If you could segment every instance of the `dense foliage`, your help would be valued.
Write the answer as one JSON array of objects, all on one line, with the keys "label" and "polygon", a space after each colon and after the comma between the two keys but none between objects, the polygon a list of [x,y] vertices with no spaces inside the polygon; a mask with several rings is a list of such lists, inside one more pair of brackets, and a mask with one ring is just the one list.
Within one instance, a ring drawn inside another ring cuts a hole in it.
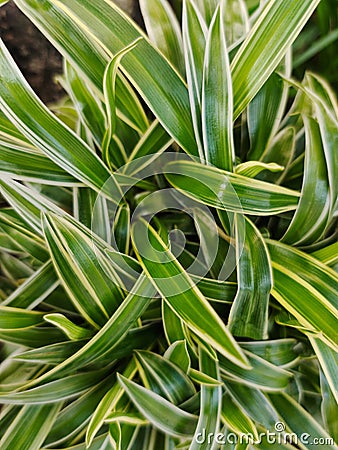
[{"label": "dense foliage", "polygon": [[[337,278],[338,246],[336,241],[338,104],[329,82],[337,84],[337,75],[328,69],[336,36],[333,2],[314,0],[220,0],[139,0],[147,35],[110,0],[14,0],[19,7],[64,56],[64,73],[58,80],[65,91],[65,99],[47,108],[25,81],[4,44],[0,43],[0,284],[0,382],[0,434],[2,450],[74,449],[169,450],[173,449],[332,448],[337,437]],[[305,70],[307,62],[320,61],[327,56],[328,67],[319,67],[320,74]]]}]

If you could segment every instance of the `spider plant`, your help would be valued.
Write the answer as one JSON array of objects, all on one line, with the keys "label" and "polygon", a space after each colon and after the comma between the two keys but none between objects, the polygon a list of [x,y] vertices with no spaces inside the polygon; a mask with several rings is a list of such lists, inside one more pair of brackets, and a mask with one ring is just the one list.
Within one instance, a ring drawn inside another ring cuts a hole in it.
[{"label": "spider plant", "polygon": [[257,1],[233,0],[140,0],[146,33],[110,0],[14,0],[16,4],[64,56],[64,71],[58,80],[66,91],[63,101],[47,107],[30,88],[2,41],[0,48],[0,265],[0,338],[2,342],[0,372],[0,434],[2,450],[72,449],[170,450],[175,449],[315,448],[332,449],[337,435],[337,247],[336,236],[337,176],[337,104],[333,91],[322,76],[306,70],[301,80],[293,74],[292,46],[318,5],[320,0]]}]

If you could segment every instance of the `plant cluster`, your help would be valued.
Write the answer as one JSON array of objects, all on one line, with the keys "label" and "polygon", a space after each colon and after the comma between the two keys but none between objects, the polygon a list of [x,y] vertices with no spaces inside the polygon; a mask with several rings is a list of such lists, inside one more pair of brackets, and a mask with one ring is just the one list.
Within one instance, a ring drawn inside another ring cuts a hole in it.
[{"label": "plant cluster", "polygon": [[[0,446],[2,450],[68,449],[81,450],[117,449],[128,450],[314,448],[333,449],[337,432],[337,278],[338,246],[336,241],[338,104],[332,90],[323,77],[308,70],[301,81],[293,76],[292,43],[302,49],[301,31],[316,9],[320,0],[182,0],[139,0],[147,35],[110,0],[14,0],[16,4],[64,56],[64,74],[58,78],[66,94],[63,100],[46,108],[26,82],[4,44],[0,42],[0,338],[2,342],[0,366]],[[319,41],[322,52],[335,35],[330,32]],[[304,59],[296,51],[297,70],[304,68]]]}]

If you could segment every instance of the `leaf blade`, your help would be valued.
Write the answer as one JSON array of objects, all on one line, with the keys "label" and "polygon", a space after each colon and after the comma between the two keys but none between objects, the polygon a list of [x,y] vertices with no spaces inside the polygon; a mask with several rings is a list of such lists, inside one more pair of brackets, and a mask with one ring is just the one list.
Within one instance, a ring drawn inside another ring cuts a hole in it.
[{"label": "leaf blade", "polygon": [[[135,250],[142,266],[146,272],[151,282],[154,284],[170,307],[186,324],[190,328],[203,339],[209,341],[211,345],[235,363],[245,367],[246,365],[246,360],[238,350],[238,346],[220,318],[210,306],[181,266],[152,227],[141,220],[137,222],[137,232],[135,223],[131,234]],[[143,243],[148,241],[147,235],[149,229],[150,246]]]},{"label": "leaf blade", "polygon": [[296,38],[318,4],[320,0],[309,0],[303,1],[300,5],[297,0],[292,0],[288,2],[282,2],[269,1],[240,48],[231,64],[231,68],[233,81],[234,101],[234,118],[236,119],[263,85],[280,61],[288,49]]},{"label": "leaf blade", "polygon": [[159,428],[174,436],[185,437],[190,437],[193,433],[196,426],[196,416],[195,416],[180,409],[158,395],[154,393],[118,374],[118,380],[134,403],[146,418],[152,422],[154,426]]}]

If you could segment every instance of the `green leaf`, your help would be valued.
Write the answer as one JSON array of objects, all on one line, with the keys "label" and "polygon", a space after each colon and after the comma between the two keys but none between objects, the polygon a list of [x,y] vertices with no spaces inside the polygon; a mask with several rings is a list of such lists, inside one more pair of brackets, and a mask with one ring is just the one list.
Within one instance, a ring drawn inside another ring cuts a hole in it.
[{"label": "green leaf", "polygon": [[[44,364],[56,365],[63,362],[81,349],[89,341],[88,340],[76,341],[67,341],[41,347],[21,353],[15,355],[14,359],[26,361],[32,361]],[[157,327],[153,325],[146,325],[146,326],[131,329],[114,347],[111,356],[102,356],[102,364],[109,364],[113,359],[116,360],[130,356],[136,348],[142,347],[147,348],[152,343]]]},{"label": "green leaf", "polygon": [[268,1],[248,35],[240,47],[234,59],[231,64],[231,68],[233,83],[234,107],[234,118],[236,119],[244,110],[275,69],[308,20],[318,4],[320,0],[304,0],[300,5],[298,0],[291,0],[287,2]]},{"label": "green leaf", "polygon": [[[92,150],[48,110],[33,92],[19,71],[13,60],[2,42],[0,42],[0,68],[2,75],[2,82],[0,86],[0,104],[2,109],[24,135],[56,164],[82,182],[98,191],[105,190],[104,186],[108,179],[112,179],[108,171]],[[105,192],[109,196],[113,193]]]},{"label": "green leaf", "polygon": [[[197,259],[192,253],[192,262],[188,267],[189,271],[196,274],[196,279],[200,278],[201,280],[203,274],[210,271],[211,276],[215,276],[214,266],[217,255],[220,251],[220,241],[218,232],[218,228],[213,216],[208,209],[199,207],[199,205],[189,207],[189,202],[185,201],[189,199],[182,199],[181,204],[185,206],[189,212],[190,207],[191,209],[195,227],[200,243],[201,259],[198,254]],[[195,269],[196,264],[199,260],[202,267]],[[224,255],[222,255],[222,259],[224,260]]]},{"label": "green leaf", "polygon": [[155,45],[168,59],[178,71],[180,73],[184,75],[183,53],[182,48],[183,47],[180,26],[176,17],[168,1],[166,0],[140,0],[140,7],[148,36]]},{"label": "green leaf", "polygon": [[[123,173],[132,176],[143,169],[142,163],[141,165],[139,160],[138,165],[132,164],[131,163],[130,168],[128,162],[135,160],[148,155],[155,154],[154,158],[156,157],[168,148],[173,142],[171,138],[158,121],[154,120],[144,134],[139,140],[130,155],[127,163],[123,168]],[[146,163],[148,163],[152,160],[146,159]]]},{"label": "green leaf", "polygon": [[102,325],[107,321],[113,311],[115,311],[122,299],[122,295],[119,289],[109,278],[97,260],[97,254],[100,250],[95,245],[83,232],[72,223],[64,218],[50,215],[46,215],[43,220],[44,229],[46,238],[50,251],[55,269],[67,292],[75,306],[87,320],[91,324],[95,327]]},{"label": "green leaf", "polygon": [[130,234],[130,209],[127,203],[126,205],[121,205],[117,211],[114,223],[114,236],[117,247],[122,253],[129,254]]},{"label": "green leaf", "polygon": [[73,66],[68,61],[64,61],[64,65],[65,79],[64,86],[71,98],[82,122],[90,132],[96,144],[100,147],[105,131],[105,114],[102,105],[94,91]]},{"label": "green leaf", "polygon": [[239,434],[245,434],[243,435],[253,436],[253,438],[258,440],[258,433],[256,427],[251,419],[246,414],[246,413],[233,398],[232,396],[227,393],[222,397],[222,408],[221,415],[222,421],[234,431]]},{"label": "green leaf", "polygon": [[[303,436],[306,432],[305,441],[300,440],[305,448],[311,449],[313,446],[314,438],[323,439],[325,443],[321,445],[321,449],[330,450],[336,448],[333,442],[333,440],[327,433],[308,412],[297,403],[293,398],[286,394],[282,393],[278,394],[276,393],[269,396],[272,403],[282,418],[284,423],[299,437]],[[330,439],[332,444],[328,443]]]},{"label": "green leaf", "polygon": [[271,165],[278,165],[285,170],[282,174],[265,171],[258,176],[259,179],[270,182],[276,182],[277,184],[281,184],[285,177],[286,173],[292,162],[294,155],[296,141],[295,130],[292,126],[284,128],[277,134],[273,137],[267,149],[261,157],[263,164]]},{"label": "green leaf", "polygon": [[45,446],[56,446],[61,444],[61,442],[70,441],[72,437],[74,438],[78,433],[82,432],[95,408],[102,397],[109,390],[110,383],[104,380],[99,382],[91,389],[86,392],[75,400],[71,402],[64,408],[60,412],[47,438],[44,443]]},{"label": "green leaf", "polygon": [[0,185],[1,193],[3,196],[13,208],[23,221],[27,223],[30,230],[33,229],[38,235],[42,235],[41,216],[41,212],[53,211],[54,213],[64,214],[63,210],[41,195],[36,191],[22,184],[9,179],[4,180],[0,180]]},{"label": "green leaf", "polygon": [[322,143],[326,161],[327,173],[330,189],[330,213],[334,215],[334,211],[337,201],[338,191],[336,182],[338,162],[336,149],[338,118],[338,106],[334,94],[327,85],[320,77],[310,74],[306,74],[305,83],[301,84],[289,79],[284,80],[301,91],[298,96],[298,102],[295,101],[294,111],[298,114],[300,110],[303,114],[308,115],[312,113],[313,108],[319,125]]},{"label": "green leaf", "polygon": [[[100,0],[94,4],[88,0],[64,0],[60,2],[53,0],[43,4],[37,0],[17,0],[16,2],[39,28],[56,43],[60,52],[72,60],[90,77],[90,71],[98,72],[95,66],[95,59],[91,59],[93,52],[101,58],[100,78],[102,81],[102,46],[112,56],[141,36],[142,40],[135,50],[124,58],[122,66],[125,74],[167,131],[184,149],[193,154],[198,154],[194,137],[187,89],[183,81],[175,70],[139,29],[114,3]],[[85,53],[80,45],[84,42],[92,47]],[[69,33],[70,28],[73,32],[71,40]]]},{"label": "green leaf", "polygon": [[287,387],[288,384],[292,375],[291,373],[281,368],[274,365],[260,357],[252,353],[245,351],[246,356],[251,366],[251,369],[244,369],[235,365],[221,356],[220,359],[221,376],[232,381],[236,381],[245,385],[255,387],[265,391],[278,391]]},{"label": "green leaf", "polygon": [[29,361],[36,362],[41,364],[45,364],[56,365],[63,361],[72,355],[77,351],[83,346],[84,342],[77,342],[68,341],[64,342],[60,342],[55,344],[47,345],[30,350],[24,351],[26,352],[16,354],[13,357],[14,360],[25,361]]},{"label": "green leaf", "polygon": [[[41,216],[41,212],[52,212],[57,215],[62,216],[67,216],[69,220],[75,220],[62,209],[40,194],[37,191],[22,184],[9,179],[5,180],[0,180],[0,188],[2,194],[13,207],[23,221],[27,223],[31,229],[34,229],[40,236],[42,233]],[[123,188],[137,185],[137,179],[121,174],[117,176],[119,185]],[[94,240],[96,244],[100,245],[100,249],[105,249],[108,244],[103,242],[86,227],[81,227],[82,231],[86,232],[89,237]],[[144,187],[148,189],[153,186],[146,182]],[[106,187],[114,189],[114,187],[108,182]],[[77,225],[81,225],[76,221]]]},{"label": "green leaf", "polygon": [[240,344],[242,348],[247,350],[253,353],[271,363],[278,366],[288,366],[293,363],[298,359],[298,354],[295,349],[296,343],[297,345],[297,340],[292,338],[285,338],[283,339],[276,339],[272,340],[244,342]]},{"label": "green leaf", "polygon": [[[268,147],[269,143],[278,129],[284,110],[287,99],[288,87],[277,73],[273,73],[267,80],[248,106],[248,127],[250,139],[250,149],[249,156],[251,160],[257,160],[262,158]],[[290,69],[290,54],[282,62],[280,69],[287,75],[289,75]]]},{"label": "green leaf", "polygon": [[271,255],[274,279],[274,283],[272,294],[281,304],[284,308],[292,314],[299,322],[304,327],[314,333],[335,350],[337,344],[336,322],[337,312],[337,289],[338,285],[337,274],[319,261],[297,250],[283,244],[273,241],[267,241],[269,251]]},{"label": "green leaf", "polygon": [[109,150],[110,145],[116,130],[116,125],[117,119],[116,114],[116,80],[117,74],[122,58],[136,47],[141,38],[138,39],[114,55],[113,59],[110,61],[105,70],[103,80],[103,91],[106,109],[107,125],[102,144],[102,149],[103,159],[111,169],[112,168],[111,161],[115,167],[119,167],[125,163],[125,155],[121,154],[123,152],[114,152],[110,153]]},{"label": "green leaf", "polygon": [[223,0],[216,10],[209,28],[207,39],[204,64],[203,77],[202,100],[202,124],[204,149],[206,162],[228,171],[232,171],[235,155],[232,131],[233,123],[233,109],[232,86],[229,61],[228,56],[223,18],[225,6]]},{"label": "green leaf", "polygon": [[238,349],[237,344],[220,318],[215,312],[184,270],[152,227],[146,224],[142,219],[132,226],[131,233],[133,244],[139,260],[147,275],[169,306],[185,323],[190,329],[236,364],[246,367],[246,360]]},{"label": "green leaf", "polygon": [[105,198],[89,188],[80,188],[73,191],[73,211],[75,219],[79,221],[94,233],[106,241],[110,241],[111,230],[107,202]]},{"label": "green leaf", "polygon": [[54,328],[47,328],[41,328],[9,329],[0,331],[0,339],[4,341],[27,347],[36,348],[41,347],[41,342],[45,345],[61,342],[66,339],[63,334],[58,330]]},{"label": "green leaf", "polygon": [[237,268],[238,290],[230,311],[228,323],[229,328],[234,335],[238,336],[249,337],[253,339],[266,339],[268,336],[268,312],[270,292],[272,287],[272,271],[271,264],[267,248],[262,236],[259,231],[249,219],[241,220],[238,216],[235,218],[236,234],[236,248],[242,250],[238,260]]},{"label": "green leaf", "polygon": [[195,369],[191,368],[189,371],[189,375],[192,380],[193,381],[203,386],[211,387],[215,387],[219,386],[223,384],[222,381],[220,381],[210,376],[205,373]]},{"label": "green leaf", "polygon": [[265,163],[258,161],[247,161],[247,162],[237,165],[235,169],[235,173],[238,174],[251,178],[255,178],[258,174],[265,170],[267,170],[271,172],[277,172],[281,171],[285,168],[275,163]]},{"label": "green leaf", "polygon": [[215,11],[220,1],[216,0],[196,0],[195,2],[204,18],[207,24],[209,25],[211,21]]},{"label": "green leaf", "polygon": [[[58,450],[115,450],[111,441],[111,438],[108,433],[105,433],[95,439],[90,447],[87,447],[85,442],[80,443],[80,444],[68,446],[67,448],[63,447],[63,448]],[[41,450],[48,450],[45,448],[41,448]]]},{"label": "green leaf", "polygon": [[163,299],[162,304],[162,317],[165,335],[168,343],[173,345],[176,341],[187,340],[187,335],[186,330],[183,322]]},{"label": "green leaf", "polygon": [[52,161],[39,151],[29,146],[25,147],[11,144],[0,144],[0,158],[1,164],[0,173],[4,176],[9,176],[14,179],[41,183],[42,184],[46,184],[67,186],[74,186],[81,185],[81,183],[71,175]]},{"label": "green leaf", "polygon": [[[190,450],[205,449],[210,449],[210,445],[207,438],[202,444],[198,441],[197,436],[205,433],[208,437],[210,433],[215,436],[220,431],[220,423],[222,403],[222,385],[210,386],[202,384],[200,395],[200,410],[198,422],[195,432],[193,441],[190,447]],[[208,353],[200,346],[199,364],[201,373],[203,373],[207,376],[220,381],[219,365],[216,356],[212,358],[209,351]]]},{"label": "green leaf", "polygon": [[2,271],[12,282],[17,283],[22,280],[27,278],[33,273],[33,269],[29,265],[12,255],[7,253],[0,253],[0,263],[2,267]]},{"label": "green leaf", "polygon": [[[149,304],[151,299],[155,295],[155,290],[147,278],[141,276],[134,287],[133,292],[128,295],[116,311],[107,322],[94,336],[94,337],[79,350],[56,367],[42,375],[30,383],[33,385],[49,379],[57,373],[62,370],[63,373],[72,369],[79,368],[114,354],[115,346],[119,342],[132,327],[145,310]],[[0,332],[0,338],[2,337]]]},{"label": "green leaf", "polygon": [[294,68],[296,68],[303,64],[324,50],[328,46],[334,43],[338,38],[338,30],[335,29],[326,35],[320,38],[315,40],[310,47],[303,52],[294,59],[293,64]]},{"label": "green leaf", "polygon": [[[107,266],[107,260],[101,252],[96,252],[96,257],[100,259],[100,263],[108,271],[109,275],[113,280],[118,278],[119,283],[123,281],[129,281],[128,288],[132,288],[138,276],[140,271],[138,263],[132,258],[118,253],[104,241],[87,228],[70,216],[63,210],[52,203],[32,189],[26,187],[16,182],[7,180],[5,182],[0,180],[0,185],[2,193],[22,218],[25,221],[40,234],[42,234],[41,217],[41,212],[52,212],[59,216],[65,216],[71,222],[94,243],[94,249],[96,245],[102,251],[109,250],[111,264]],[[129,178],[123,175],[122,179]],[[136,184],[132,181],[132,185]],[[129,185],[129,180],[126,184]]]},{"label": "green leaf", "polygon": [[5,306],[0,305],[0,331],[11,329],[18,329],[32,327],[43,323],[43,312],[29,311],[23,309]]},{"label": "green leaf", "polygon": [[187,347],[186,340],[178,340],[171,344],[168,348],[164,354],[164,357],[175,364],[179,367],[186,373],[189,371],[191,364],[189,353]]},{"label": "green leaf", "polygon": [[19,255],[23,253],[22,248],[9,236],[3,232],[3,229],[1,229],[0,236],[0,249],[3,251],[14,254]]},{"label": "green leaf", "polygon": [[315,95],[316,96],[311,95],[308,90],[307,93],[313,101],[316,115],[319,124],[324,153],[325,153],[326,163],[330,188],[330,208],[331,214],[333,214],[337,203],[338,191],[336,180],[337,180],[338,160],[336,148],[337,139],[338,117],[338,105],[334,94],[327,85],[326,82],[316,75],[312,74],[307,74],[306,79]]},{"label": "green leaf", "polygon": [[313,336],[308,335],[309,340],[315,352],[321,366],[322,370],[325,375],[327,382],[336,401],[338,404],[338,382],[336,372],[338,361],[338,355],[334,350],[319,339]]},{"label": "green leaf", "polygon": [[197,417],[180,409],[166,400],[162,397],[154,393],[118,374],[118,379],[125,391],[138,409],[155,427],[173,436],[182,437],[188,437],[193,435],[197,422]]},{"label": "green leaf", "polygon": [[141,414],[137,413],[129,413],[117,412],[113,412],[105,419],[105,423],[111,423],[113,422],[124,423],[137,426],[142,425],[146,425],[149,423],[148,420],[144,419]]},{"label": "green leaf", "polygon": [[93,332],[89,330],[79,326],[75,324],[62,314],[58,313],[51,313],[53,314],[48,314],[44,316],[44,320],[54,325],[63,331],[69,339],[74,341],[88,338],[92,336]]},{"label": "green leaf", "polygon": [[245,0],[225,0],[226,7],[224,13],[224,22],[227,44],[229,48],[236,45],[237,41],[242,39],[246,35],[249,30],[250,26],[249,21],[249,17]]},{"label": "green leaf", "polygon": [[205,156],[202,141],[201,103],[204,63],[204,53],[206,42],[207,28],[205,23],[194,3],[189,0],[184,0],[182,14],[182,28],[184,55],[187,81],[193,125],[199,156],[203,161]]},{"label": "green leaf", "polygon": [[226,386],[231,395],[248,417],[259,424],[262,424],[266,429],[270,430],[274,429],[275,424],[279,418],[278,414],[269,400],[259,389],[247,386],[242,383],[227,382]]},{"label": "green leaf", "polygon": [[7,404],[43,404],[47,402],[52,403],[69,399],[84,392],[93,386],[107,374],[107,368],[84,373],[80,373],[62,378],[56,380],[37,387],[19,392],[6,393],[0,392],[0,398],[1,402]]},{"label": "green leaf", "polygon": [[332,244],[324,247],[311,253],[311,256],[315,257],[317,259],[327,265],[331,266],[335,265],[338,261],[338,242],[336,242]]},{"label": "green leaf", "polygon": [[27,139],[12,123],[4,114],[4,113],[0,111],[0,142],[5,143],[14,144],[26,146],[27,145],[31,145]]},{"label": "green leaf", "polygon": [[[92,37],[88,35],[87,31],[79,28],[70,16],[63,15],[61,19],[61,13],[50,5],[44,12],[43,7],[34,19],[38,21],[41,27],[46,27],[45,32],[64,55],[66,60],[71,62],[73,66],[85,75],[85,81],[90,80],[97,90],[102,96],[102,82],[105,67],[111,58],[102,49]],[[148,126],[147,118],[140,102],[124,76],[120,73],[117,78],[117,89],[118,93],[117,104],[119,111],[119,116],[126,122],[137,130],[145,131]],[[17,5],[24,10],[28,16],[35,12],[31,9],[32,3],[24,4],[18,0]],[[48,21],[46,22],[44,17],[44,13],[48,13]],[[72,30],[72,40],[70,39],[69,30]],[[37,4],[40,8],[42,4]]]},{"label": "green leaf", "polygon": [[304,122],[306,142],[305,149],[304,174],[303,179],[302,194],[296,211],[289,227],[281,240],[287,244],[300,245],[309,245],[319,240],[322,236],[328,223],[330,208],[329,185],[325,158],[320,136],[319,126],[315,120],[304,116],[303,118]]},{"label": "green leaf", "polygon": [[7,430],[1,440],[1,448],[4,450],[11,450],[15,448],[20,448],[20,450],[30,450],[40,448],[53,425],[58,414],[62,404],[44,404],[40,405],[25,405],[13,421]]},{"label": "green leaf", "polygon": [[148,351],[137,351],[136,356],[137,360],[144,374],[144,379],[151,388],[152,391],[157,392],[173,404],[177,405],[183,402],[196,393],[193,385],[188,376],[176,365],[164,357]]},{"label": "green leaf", "polygon": [[[117,381],[112,388],[111,387],[101,400],[94,412],[87,428],[86,435],[86,443],[88,447],[92,444],[94,438],[104,423],[104,422],[110,411],[114,410],[117,403],[120,399],[123,393],[123,389]],[[132,359],[122,374],[129,379],[135,375],[136,371],[136,365],[134,360]]]},{"label": "green leaf", "polygon": [[171,162],[166,165],[164,170],[168,180],[176,189],[188,196],[200,202],[213,207],[233,212],[237,212],[256,215],[269,215],[296,209],[299,196],[297,192],[271,184],[234,174],[209,166],[205,166],[196,162],[182,161],[180,162]]},{"label": "green leaf", "polygon": [[338,426],[336,419],[336,415],[337,401],[333,395],[329,386],[329,383],[321,371],[320,376],[320,380],[322,396],[322,402],[321,409],[324,422],[326,429],[337,443],[338,437]]},{"label": "green leaf", "polygon": [[217,302],[222,302],[231,303],[235,297],[237,289],[237,285],[235,282],[225,281],[221,281],[210,278],[205,278],[201,279],[196,276],[192,275],[190,276],[205,297],[210,301]]},{"label": "green leaf", "polygon": [[51,262],[49,261],[42,266],[27,279],[9,296],[6,299],[2,304],[5,306],[32,309],[46,299],[59,285],[59,281]]}]

